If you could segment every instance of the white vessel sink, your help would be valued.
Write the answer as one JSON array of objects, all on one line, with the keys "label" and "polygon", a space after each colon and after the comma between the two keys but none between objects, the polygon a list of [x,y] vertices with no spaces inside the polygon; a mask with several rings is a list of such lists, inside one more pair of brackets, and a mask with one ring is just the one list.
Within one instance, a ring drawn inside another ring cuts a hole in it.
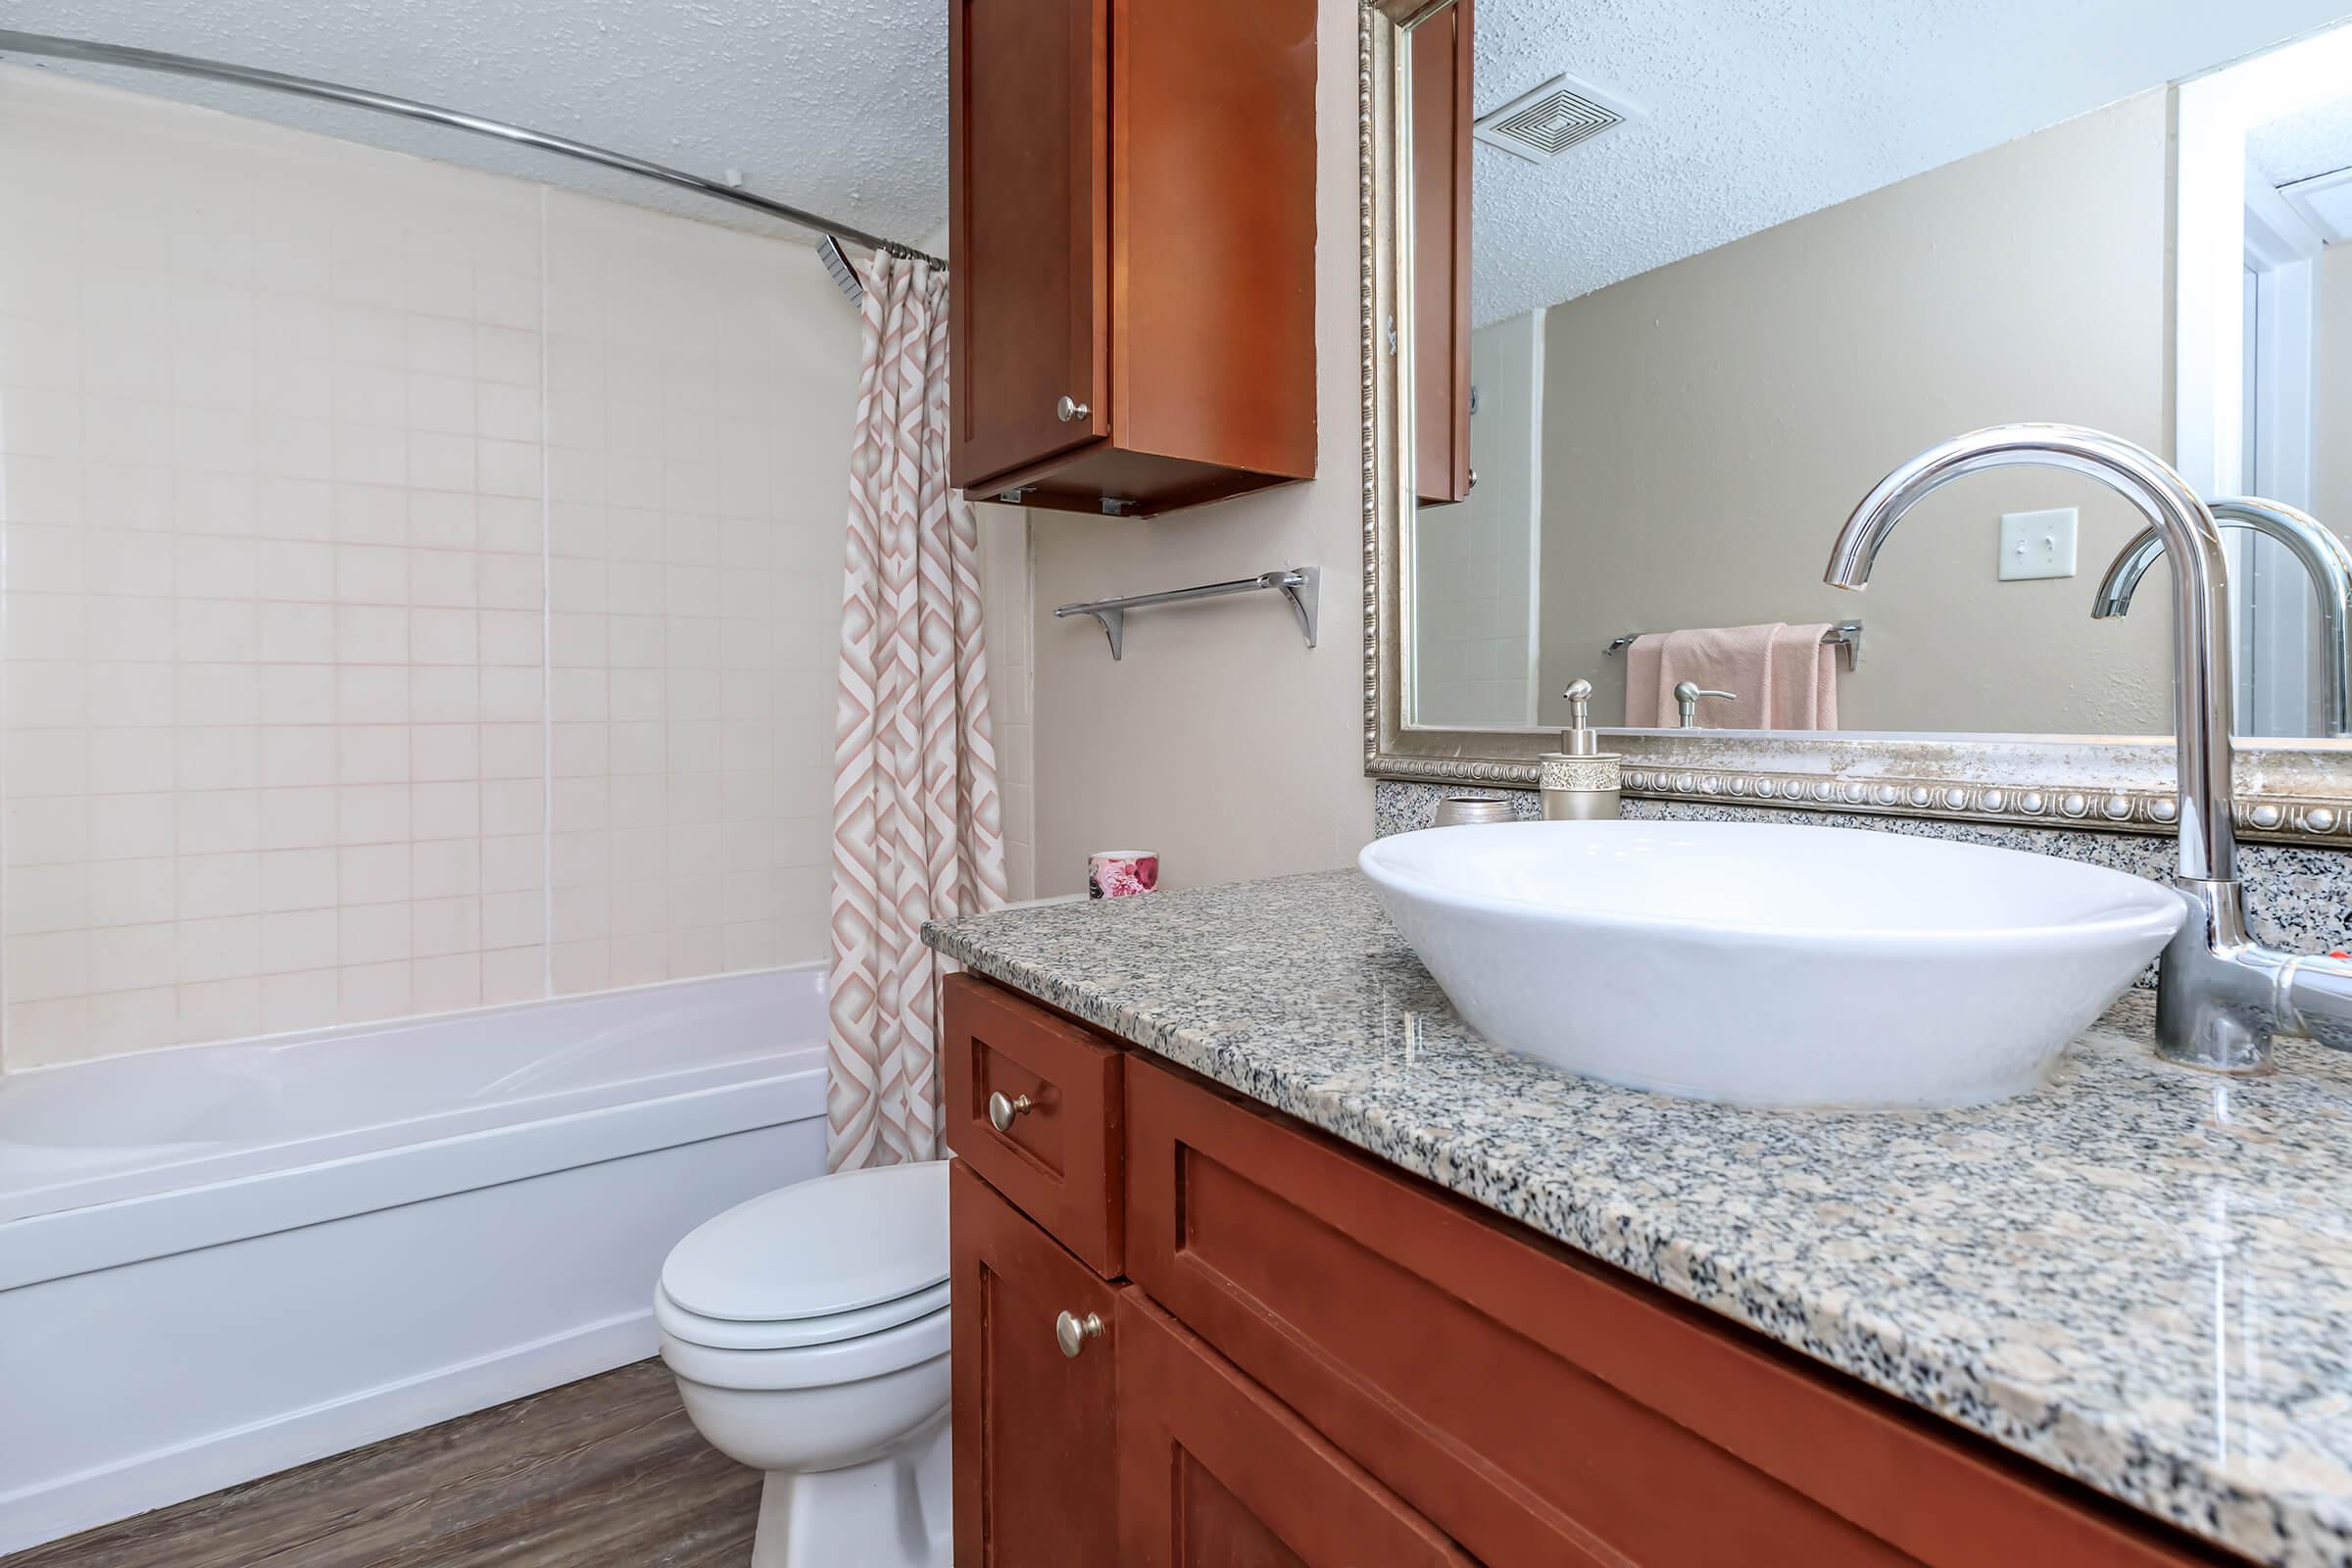
[{"label": "white vessel sink", "polygon": [[1441,828],[1377,840],[1358,857],[1392,917],[1467,1023],[1495,1044],[1599,1079],[1671,1095],[1765,1105],[1954,1105],[1989,1101],[2034,1088],[2064,1046],[2101,1013],[2160,952],[2187,913],[2177,892],[2136,876],[2020,852],[1878,832],[1755,823],[1600,821],[1519,823]]}]

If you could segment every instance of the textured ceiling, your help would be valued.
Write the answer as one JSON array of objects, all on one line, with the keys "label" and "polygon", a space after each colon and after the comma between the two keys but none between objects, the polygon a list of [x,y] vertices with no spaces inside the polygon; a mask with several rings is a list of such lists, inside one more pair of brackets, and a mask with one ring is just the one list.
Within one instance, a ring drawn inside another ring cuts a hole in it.
[{"label": "textured ceiling", "polygon": [[[335,80],[549,130],[715,178],[733,167],[753,191],[909,244],[921,244],[947,218],[946,18],[936,0],[0,0],[0,25],[147,47]],[[52,61],[50,69],[368,143],[588,190],[762,232],[794,231],[748,209],[473,136],[270,93]]]},{"label": "textured ceiling", "polygon": [[[2348,0],[1480,0],[1477,103],[1489,108],[1564,70],[1631,95],[1649,116],[1540,167],[1482,146],[1477,152],[1476,306],[1481,322],[1572,297],[2252,51],[2338,17]],[[737,168],[753,190],[912,244],[936,236],[946,215],[945,18],[936,0],[0,0],[0,24],[228,60],[370,87],[563,133],[709,175]],[[59,63],[48,68],[367,142],[580,188],[761,231],[784,226],[727,204],[446,130],[244,89]]]},{"label": "textured ceiling", "polygon": [[2352,167],[2352,92],[2345,99],[2316,107],[2248,131],[2248,160],[2275,187]]},{"label": "textured ceiling", "polygon": [[2255,51],[2346,15],[2344,0],[1479,0],[1475,101],[1482,113],[1565,71],[1633,98],[1648,116],[1539,166],[1483,145],[1475,151],[1474,313],[1481,323],[1582,294]]}]

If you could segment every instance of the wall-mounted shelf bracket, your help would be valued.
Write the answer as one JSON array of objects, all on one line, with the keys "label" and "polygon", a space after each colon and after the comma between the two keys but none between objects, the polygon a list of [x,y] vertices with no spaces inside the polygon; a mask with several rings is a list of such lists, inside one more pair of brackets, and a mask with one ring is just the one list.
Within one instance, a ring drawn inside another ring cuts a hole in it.
[{"label": "wall-mounted shelf bracket", "polygon": [[1114,662],[1122,659],[1124,616],[1129,610],[1181,603],[1247,592],[1272,590],[1281,592],[1293,609],[1307,647],[1316,647],[1320,568],[1311,566],[1274,570],[1253,577],[1175,590],[1061,606],[1054,612],[1058,618],[1082,613],[1094,617],[1103,628]]}]

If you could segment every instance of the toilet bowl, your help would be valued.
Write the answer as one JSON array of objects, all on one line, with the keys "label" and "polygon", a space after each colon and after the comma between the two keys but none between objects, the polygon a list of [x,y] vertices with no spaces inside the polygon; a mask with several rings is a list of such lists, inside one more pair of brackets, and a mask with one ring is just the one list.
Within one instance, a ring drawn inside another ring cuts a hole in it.
[{"label": "toilet bowl", "polygon": [[690,1233],[669,1254],[654,1298],[661,1350],[698,1431],[720,1451],[765,1473],[752,1568],[946,1568],[950,1561],[948,1226],[947,1165],[934,1162],[846,1172],[772,1192],[720,1214]]}]

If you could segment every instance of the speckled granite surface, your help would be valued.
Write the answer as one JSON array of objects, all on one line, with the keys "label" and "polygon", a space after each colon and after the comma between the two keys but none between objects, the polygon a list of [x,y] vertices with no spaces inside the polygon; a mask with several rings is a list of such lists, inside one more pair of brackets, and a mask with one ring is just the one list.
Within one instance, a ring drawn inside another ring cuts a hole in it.
[{"label": "speckled granite surface", "polygon": [[[1626,819],[1772,821],[1885,831],[2004,847],[2105,866],[2169,883],[2177,861],[2177,841],[2165,836],[1992,824],[1730,804],[1628,799],[1621,811]],[[2242,842],[2239,847],[2241,876],[2248,888],[2249,919],[2257,939],[2289,952],[2321,952],[2352,946],[2352,851]],[[1375,783],[1375,831],[1382,836],[1430,826],[1439,801],[1451,794],[1509,799],[1521,820],[1540,817],[1540,798],[1535,791],[1444,786],[1382,780]]]},{"label": "speckled granite surface", "polygon": [[2276,1078],[2232,1084],[2156,1062],[2144,1043],[2148,999],[2136,992],[2073,1048],[2044,1092],[1989,1107],[1929,1113],[1744,1110],[1620,1090],[1496,1052],[1465,1028],[1354,872],[1335,872],[1126,900],[1003,912],[926,929],[934,947],[994,977],[2136,1505],[2256,1558],[2281,1564],[2352,1564],[2352,1057],[2288,1044]]}]

